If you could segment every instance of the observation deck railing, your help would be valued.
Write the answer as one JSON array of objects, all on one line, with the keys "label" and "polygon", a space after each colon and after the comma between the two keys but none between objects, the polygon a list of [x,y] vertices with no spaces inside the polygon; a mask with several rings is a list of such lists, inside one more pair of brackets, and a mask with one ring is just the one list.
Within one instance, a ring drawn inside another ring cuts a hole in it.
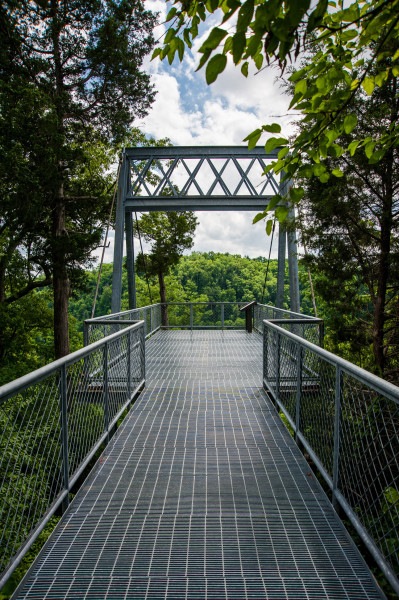
[{"label": "observation deck railing", "polygon": [[[302,445],[313,461],[331,492],[332,502],[337,510],[341,507],[395,591],[399,592],[399,388],[327,351],[308,340],[308,335],[295,335],[298,321],[292,320],[285,324],[264,320],[263,382],[265,388],[286,418],[298,443]],[[289,325],[294,331],[287,331]]]},{"label": "observation deck railing", "polygon": [[115,430],[119,420],[145,383],[144,323],[130,323],[128,327],[10,383],[0,387],[0,590],[55,513],[66,509],[69,503],[70,493],[103,443],[107,443]]},{"label": "observation deck railing", "polygon": [[[107,441],[121,416],[145,382],[145,340],[162,328],[183,329],[245,329],[245,317],[239,309],[247,303],[217,302],[158,304],[95,318],[85,322],[84,338],[87,347],[65,358],[0,388],[0,573],[0,588],[56,511],[67,504],[71,490],[102,443]],[[399,593],[399,389],[323,349],[323,320],[261,304],[252,307],[254,330],[264,336],[263,385],[286,418],[298,443],[304,447],[326,482],[335,508],[342,508],[395,590]]]}]

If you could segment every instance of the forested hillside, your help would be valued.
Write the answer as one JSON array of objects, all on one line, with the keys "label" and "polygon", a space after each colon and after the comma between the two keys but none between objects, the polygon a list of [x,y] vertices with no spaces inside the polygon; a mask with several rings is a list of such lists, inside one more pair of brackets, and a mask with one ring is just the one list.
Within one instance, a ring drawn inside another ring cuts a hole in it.
[{"label": "forested hillside", "polygon": [[[262,257],[252,259],[226,253],[204,253],[195,252],[182,257],[178,264],[166,278],[167,300],[171,302],[222,301],[228,302],[256,300],[268,304],[275,304],[277,280],[277,260],[271,260],[265,286],[265,278],[267,267],[267,259]],[[91,315],[95,288],[98,274],[98,268],[88,274],[88,284],[87,293],[80,294],[78,298],[70,300],[70,313],[81,323]],[[158,281],[155,277],[149,279],[149,287],[144,272],[136,274],[137,306],[143,306],[160,301]],[[95,316],[109,313],[111,304],[112,264],[105,264],[102,270]],[[300,284],[302,312],[313,313],[306,270],[300,268]],[[122,310],[128,309],[127,273],[125,269],[123,275]],[[289,307],[288,263],[286,269],[285,309]]]}]

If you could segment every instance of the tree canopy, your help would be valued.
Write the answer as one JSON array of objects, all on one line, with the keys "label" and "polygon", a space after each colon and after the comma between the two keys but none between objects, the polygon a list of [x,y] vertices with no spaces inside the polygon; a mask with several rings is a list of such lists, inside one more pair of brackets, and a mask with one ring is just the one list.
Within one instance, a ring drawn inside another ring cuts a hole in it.
[{"label": "tree canopy", "polygon": [[[356,112],[352,111],[356,98],[364,92],[368,95],[388,81],[395,80],[399,73],[399,0],[358,0],[344,7],[344,0],[334,1],[322,0],[312,3],[308,0],[197,0],[188,3],[177,0],[166,18],[170,25],[162,45],[154,51],[153,57],[167,58],[171,64],[176,55],[182,60],[186,46],[191,48],[193,40],[199,35],[199,25],[212,14],[220,14],[220,25],[213,28],[199,50],[201,57],[198,68],[206,66],[206,81],[211,84],[225,68],[229,56],[247,77],[250,62],[258,71],[271,62],[277,63],[283,73],[289,61],[294,61],[307,45],[316,41],[319,49],[309,62],[288,78],[296,85],[290,107],[300,111],[308,125],[292,142],[281,136],[270,137],[264,146],[267,152],[279,147],[278,159],[266,169],[279,173],[284,169],[286,179],[316,176],[324,183],[331,177],[343,177],[339,166],[330,173],[320,169],[320,161],[330,156],[352,155],[361,148],[365,149],[370,165],[380,161],[390,149],[399,145],[399,124],[393,121],[388,129],[371,135],[356,135],[347,146],[337,141],[342,134],[352,132],[357,124]],[[249,149],[254,147],[265,133],[279,134],[281,130],[279,123],[262,125],[247,137]],[[303,189],[290,187],[286,199],[297,204],[303,195]],[[281,199],[277,197],[271,201],[262,217],[274,208]],[[384,67],[376,73],[372,73],[373,65],[384,62]],[[281,212],[280,219],[284,219],[287,214]]]},{"label": "tree canopy", "polygon": [[[144,8],[140,1],[54,0],[47,2],[30,2],[7,0],[0,7],[0,28],[2,36],[0,55],[0,163],[1,211],[0,232],[3,236],[6,257],[21,247],[28,258],[27,284],[19,290],[20,295],[42,285],[52,284],[54,293],[54,337],[56,358],[69,352],[68,325],[68,300],[92,251],[100,243],[102,226],[106,219],[110,199],[107,190],[109,183],[109,159],[105,147],[122,141],[127,135],[134,117],[145,115],[155,95],[148,75],[141,70],[143,59],[152,47],[155,16]],[[105,160],[101,168],[93,155],[93,148],[103,146]],[[2,301],[10,302],[3,285]],[[0,297],[2,280],[3,271],[0,275]]]}]

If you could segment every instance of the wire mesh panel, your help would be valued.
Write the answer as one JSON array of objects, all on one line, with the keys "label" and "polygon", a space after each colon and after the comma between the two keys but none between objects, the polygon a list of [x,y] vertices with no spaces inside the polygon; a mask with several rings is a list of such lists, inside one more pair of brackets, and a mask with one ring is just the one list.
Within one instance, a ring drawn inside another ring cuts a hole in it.
[{"label": "wire mesh panel", "polygon": [[288,329],[293,323],[274,323],[264,320],[264,384],[287,418],[299,440],[310,454],[332,491],[333,504],[342,506],[393,587],[399,592],[399,388],[384,381],[316,346]]},{"label": "wire mesh panel", "polygon": [[0,573],[4,570],[9,561],[58,496],[63,486],[60,409],[59,400],[59,375],[55,373],[46,379],[31,386],[0,404]]},{"label": "wire mesh panel", "polygon": [[62,502],[64,506],[68,503],[70,490],[95,452],[108,438],[118,419],[143,384],[145,375],[144,354],[144,323],[137,323],[123,330],[0,388],[0,575],[0,589],[18,563],[18,554],[23,555],[40,532],[41,528]]},{"label": "wire mesh panel", "polygon": [[395,571],[399,573],[399,404],[386,398],[364,382],[359,381],[349,373],[343,373],[341,387],[341,423],[340,446],[340,466],[338,488],[370,533],[381,551],[390,561]]},{"label": "wire mesh panel", "polygon": [[107,336],[118,331],[117,324],[118,320],[126,326],[133,322],[144,321],[145,335],[147,338],[158,330],[161,325],[161,303],[147,306],[98,317],[91,319],[84,320],[84,345],[103,339]]}]

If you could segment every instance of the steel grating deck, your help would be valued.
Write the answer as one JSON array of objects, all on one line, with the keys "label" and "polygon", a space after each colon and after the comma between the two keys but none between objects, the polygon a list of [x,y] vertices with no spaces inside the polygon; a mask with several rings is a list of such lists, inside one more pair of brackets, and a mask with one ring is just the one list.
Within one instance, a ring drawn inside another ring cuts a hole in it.
[{"label": "steel grating deck", "polygon": [[159,600],[340,599],[383,598],[352,542],[311,473],[306,462],[261,388],[262,336],[241,331],[162,331],[147,342],[147,386],[28,574],[16,597],[27,599]]}]

